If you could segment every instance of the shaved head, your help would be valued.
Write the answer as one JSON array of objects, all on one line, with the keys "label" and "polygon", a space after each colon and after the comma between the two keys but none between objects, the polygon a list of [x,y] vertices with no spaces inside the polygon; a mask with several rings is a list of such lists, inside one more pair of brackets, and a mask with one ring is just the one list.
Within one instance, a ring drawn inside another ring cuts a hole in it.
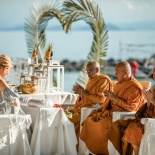
[{"label": "shaved head", "polygon": [[130,64],[126,61],[123,61],[119,63],[116,65],[116,68],[119,68],[123,70],[128,71],[131,75],[131,68]]},{"label": "shaved head", "polygon": [[86,66],[86,71],[89,78],[90,79],[91,79],[100,74],[100,65],[97,61],[91,60],[93,61],[89,61]]},{"label": "shaved head", "polygon": [[94,67],[95,68],[100,68],[100,65],[97,61],[93,60],[91,62],[90,60],[87,64],[87,66],[91,66],[90,65]]},{"label": "shaved head", "polygon": [[126,61],[121,61],[123,62],[119,62],[116,66],[115,71],[115,75],[119,83],[124,82],[122,81],[126,81],[130,79],[132,75],[131,72],[131,68],[130,64]]}]

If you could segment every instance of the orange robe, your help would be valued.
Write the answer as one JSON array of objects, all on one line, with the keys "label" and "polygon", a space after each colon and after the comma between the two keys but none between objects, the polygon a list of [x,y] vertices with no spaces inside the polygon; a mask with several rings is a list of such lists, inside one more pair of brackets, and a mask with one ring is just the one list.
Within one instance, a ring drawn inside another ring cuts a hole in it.
[{"label": "orange robe", "polygon": [[78,141],[80,129],[80,124],[81,108],[86,107],[91,107],[97,104],[97,103],[100,104],[104,102],[106,98],[104,95],[103,91],[106,90],[112,90],[112,83],[109,77],[105,75],[99,75],[95,77],[94,78],[89,80],[86,86],[85,90],[90,94],[89,97],[79,96],[76,101],[76,103],[73,109],[70,110],[71,113],[72,111],[72,118],[69,118],[71,122],[75,123],[74,124],[76,135]]},{"label": "orange robe", "polygon": [[143,103],[143,97],[141,92],[142,88],[141,84],[133,77],[131,79],[120,84],[118,83],[117,82],[114,88],[114,92],[118,97],[119,98],[118,102],[107,100],[103,103],[99,109],[92,112],[83,123],[83,127],[81,132],[80,137],[83,140],[90,151],[95,154],[103,154],[107,155],[108,153],[107,144],[108,140],[106,136],[106,133],[109,127],[111,126],[112,122],[112,112],[115,111],[135,111],[139,109],[139,108]]},{"label": "orange robe", "polygon": [[[125,154],[132,155],[133,149],[131,145],[132,144],[136,145],[136,146],[140,147],[141,138],[142,138],[144,131],[144,125],[140,122],[142,118],[155,118],[155,105],[152,104],[151,103],[149,108],[147,108],[147,104],[145,104],[136,112],[135,117],[135,119],[131,120],[119,120],[113,123],[111,127],[108,131],[107,134],[107,136],[109,139],[113,144],[117,151],[122,155],[127,155]],[[154,97],[155,95],[155,91],[152,92],[154,92]],[[155,90],[155,88],[153,89]]]}]

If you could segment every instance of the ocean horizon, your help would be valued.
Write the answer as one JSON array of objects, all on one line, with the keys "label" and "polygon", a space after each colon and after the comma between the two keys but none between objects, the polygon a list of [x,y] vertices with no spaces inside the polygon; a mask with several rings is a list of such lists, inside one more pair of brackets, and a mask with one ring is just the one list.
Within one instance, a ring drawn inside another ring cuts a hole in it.
[{"label": "ocean horizon", "polygon": [[[112,59],[110,58],[116,59],[126,60],[130,58],[135,59],[146,59],[151,57],[151,55],[155,54],[155,31],[109,31],[109,43],[107,53],[105,60]],[[65,59],[72,61],[78,61],[86,59],[91,47],[92,41],[93,36],[91,31],[72,31],[67,34],[62,31],[56,31],[52,32],[47,30],[46,35],[47,39],[47,43],[51,42],[54,43],[53,50],[53,59],[61,61]],[[24,31],[0,31],[0,54],[6,54],[13,58],[14,58],[15,62],[13,63],[18,64],[20,60],[15,58],[22,58],[26,59],[30,57],[27,51],[25,35]],[[64,79],[65,85],[64,91],[71,92],[73,84],[75,84],[77,78],[80,72],[66,72],[65,70],[65,75]],[[13,84],[19,84],[21,72],[19,71],[15,73],[12,72],[7,79]]]},{"label": "ocean horizon", "polygon": [[[126,60],[130,58],[134,58],[139,59],[149,58],[151,55],[155,54],[155,31],[109,31],[108,34],[109,38],[108,41],[108,45],[107,56],[105,57],[105,61],[111,58],[116,59],[121,59]],[[93,36],[91,31],[72,31],[67,34],[63,31],[46,31],[46,38],[47,46],[49,42],[50,42],[54,44],[53,49],[53,59],[58,60],[62,60],[67,59],[75,61],[84,60],[86,59],[91,47]],[[25,36],[25,32],[23,31],[0,31],[0,53],[6,54],[14,58],[29,58],[30,56],[28,52],[27,53],[27,48]]]}]

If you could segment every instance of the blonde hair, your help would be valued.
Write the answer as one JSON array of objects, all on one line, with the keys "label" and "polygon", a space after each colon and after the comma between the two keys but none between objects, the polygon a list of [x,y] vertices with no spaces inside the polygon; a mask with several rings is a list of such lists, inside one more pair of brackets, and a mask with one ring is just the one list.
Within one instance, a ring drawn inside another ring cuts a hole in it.
[{"label": "blonde hair", "polygon": [[0,55],[0,69],[3,68],[8,67],[12,67],[13,63],[11,59],[11,58],[6,55]]}]

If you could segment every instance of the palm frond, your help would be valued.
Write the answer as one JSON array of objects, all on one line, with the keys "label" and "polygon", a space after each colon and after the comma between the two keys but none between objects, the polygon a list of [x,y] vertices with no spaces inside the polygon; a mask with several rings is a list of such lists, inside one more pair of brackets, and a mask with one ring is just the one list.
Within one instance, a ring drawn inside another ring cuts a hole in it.
[{"label": "palm frond", "polygon": [[106,62],[104,59],[108,45],[108,32],[101,12],[97,4],[95,3],[93,3],[89,0],[76,0],[76,2],[73,0],[67,0],[63,3],[63,7],[62,11],[64,16],[66,20],[65,31],[68,32],[71,28],[71,24],[79,20],[84,20],[91,28],[93,35],[93,39],[91,47],[90,52],[89,52],[83,67],[78,77],[76,82],[82,85],[83,86],[85,86],[88,79],[87,75],[85,71],[87,62],[91,60],[95,60],[99,62],[101,66],[101,73],[102,71],[103,73]]},{"label": "palm frond", "polygon": [[49,20],[55,17],[59,20],[63,27],[64,23],[64,19],[60,11],[59,3],[56,1],[52,3],[51,0],[37,0],[32,6],[29,10],[29,11],[25,19],[24,27],[25,29],[25,34],[27,45],[28,53],[30,53],[31,54],[36,45],[40,44],[38,48],[39,50],[38,56],[42,58],[43,61],[44,46],[45,48],[46,41],[45,30],[47,26]]}]

